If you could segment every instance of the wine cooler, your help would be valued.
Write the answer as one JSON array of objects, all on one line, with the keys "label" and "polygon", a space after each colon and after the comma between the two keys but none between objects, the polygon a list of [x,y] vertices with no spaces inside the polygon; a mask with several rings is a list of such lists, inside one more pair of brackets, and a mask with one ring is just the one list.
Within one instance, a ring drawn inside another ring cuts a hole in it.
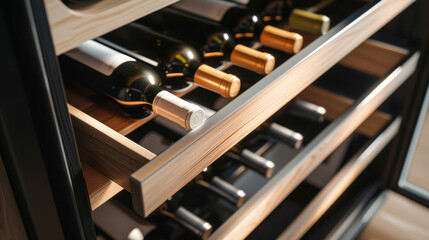
[{"label": "wine cooler", "polygon": [[423,219],[429,216],[429,180],[425,173],[429,166],[425,158],[425,120],[428,104],[429,21],[425,15],[429,4],[422,0],[157,0],[18,0],[0,3],[0,26],[2,86],[0,92],[0,239],[63,239],[132,240],[153,239],[174,240],[211,239],[400,239],[406,237],[424,240],[429,228]]}]

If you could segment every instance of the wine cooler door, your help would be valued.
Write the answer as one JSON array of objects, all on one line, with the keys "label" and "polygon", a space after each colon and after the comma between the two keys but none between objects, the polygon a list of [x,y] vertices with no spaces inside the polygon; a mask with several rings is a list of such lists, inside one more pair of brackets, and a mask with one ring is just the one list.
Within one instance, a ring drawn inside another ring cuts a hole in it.
[{"label": "wine cooler door", "polygon": [[411,141],[399,179],[398,183],[399,187],[421,198],[429,203],[429,175],[426,173],[429,168],[429,110],[428,112],[429,104],[429,91],[426,91],[426,93],[418,118]]}]

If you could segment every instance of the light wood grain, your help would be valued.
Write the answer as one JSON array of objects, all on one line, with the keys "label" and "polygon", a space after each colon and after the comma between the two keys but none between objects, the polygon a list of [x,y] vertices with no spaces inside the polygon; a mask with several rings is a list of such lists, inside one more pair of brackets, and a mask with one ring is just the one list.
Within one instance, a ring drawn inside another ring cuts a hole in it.
[{"label": "light wood grain", "polygon": [[[300,94],[296,98],[313,103],[318,105],[324,107],[327,111],[325,115],[325,119],[331,121],[335,119],[354,103],[354,100],[340,95],[325,89],[312,85],[307,88]],[[374,137],[381,129],[385,127],[387,123],[391,120],[391,115],[379,111],[377,111],[372,114],[361,124],[357,130],[361,134],[370,138]]]},{"label": "light wood grain", "polygon": [[407,181],[412,184],[416,186],[429,192],[429,174],[428,176],[429,163],[429,110],[425,117],[424,123],[420,133],[419,141],[418,141],[413,158],[411,163],[407,177]]},{"label": "light wood grain", "polygon": [[349,109],[333,122],[320,134],[314,139],[293,159],[244,205],[227,220],[209,239],[243,239],[258,226],[260,222],[264,219],[331,153],[368,117],[375,111],[377,107],[407,79],[415,69],[418,59],[418,54],[414,54],[405,64],[398,68],[387,77],[374,89],[358,102]]},{"label": "light wood grain", "polygon": [[94,210],[100,206],[121,191],[124,188],[117,184],[89,165],[85,162],[81,162],[82,170],[86,183],[91,205],[92,210]]},{"label": "light wood grain", "polygon": [[381,77],[385,75],[390,71],[408,54],[408,50],[378,41],[369,39],[355,49],[348,55],[339,62],[339,64],[376,76]]},{"label": "light wood grain", "polygon": [[130,187],[129,176],[138,169],[155,157],[155,155],[149,151],[98,121],[72,106],[68,105],[69,110],[71,117],[79,153],[80,159],[86,162],[102,173],[116,183],[130,192]]},{"label": "light wood grain", "polygon": [[[68,83],[65,89],[67,100],[69,104],[80,110],[112,129],[123,135],[127,135],[141,126],[153,119],[157,115],[155,114],[143,119],[135,120],[124,115],[118,104],[105,96],[86,87],[75,84]],[[172,92],[174,95],[181,97],[199,87],[195,84],[183,90]]]},{"label": "light wood grain", "polygon": [[118,104],[104,96],[87,88],[75,85],[65,88],[68,103],[83,112],[110,128],[123,135],[126,135],[148,122],[156,115],[154,114],[147,118],[139,120],[133,120],[124,115]]},{"label": "light wood grain", "polygon": [[301,239],[304,235],[326,212],[332,205],[355,180],[360,174],[385,147],[393,138],[397,134],[401,121],[400,119],[396,119],[388,128],[375,139],[363,146],[361,150],[356,153],[347,163],[323,188],[304,209],[277,239],[279,240],[294,239]]},{"label": "light wood grain", "polygon": [[272,115],[336,63],[414,1],[392,0],[382,0],[365,13],[365,17],[357,18],[346,27],[332,36],[328,34],[323,36],[314,42],[323,41],[325,36],[331,38],[314,51],[309,46],[261,80],[209,119],[201,126],[183,138],[132,175],[132,192],[134,209],[146,217],[168,198],[182,187],[206,167],[219,157],[235,144]]},{"label": "light wood grain", "polygon": [[356,240],[379,239],[399,240],[408,239],[429,239],[429,210],[428,208],[413,201],[403,196],[389,190],[384,191],[386,198],[381,207],[366,226]]},{"label": "light wood grain", "polygon": [[16,240],[27,239],[26,232],[17,206],[15,200],[3,162],[3,161],[0,155],[0,239],[5,240]]},{"label": "light wood grain", "polygon": [[95,3],[79,9],[71,9],[64,5],[61,0],[44,0],[47,14],[55,49],[57,56],[73,48],[86,41],[100,36],[117,28],[177,1],[178,0],[109,0],[95,1]]}]

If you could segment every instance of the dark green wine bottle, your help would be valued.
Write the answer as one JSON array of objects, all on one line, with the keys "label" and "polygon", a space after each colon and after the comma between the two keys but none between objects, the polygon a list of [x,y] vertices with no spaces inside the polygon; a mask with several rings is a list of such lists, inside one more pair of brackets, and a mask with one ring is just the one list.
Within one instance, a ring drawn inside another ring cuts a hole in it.
[{"label": "dark green wine bottle", "polygon": [[270,54],[252,49],[243,45],[236,43],[231,33],[226,29],[217,23],[171,8],[164,8],[138,20],[137,22],[156,30],[162,33],[187,43],[195,48],[201,57],[202,62],[214,65],[220,65],[221,61],[229,61],[239,66],[256,72],[260,74],[268,74],[273,70],[275,63],[274,57]]},{"label": "dark green wine bottle", "polygon": [[222,72],[200,62],[200,55],[190,46],[178,40],[152,30],[138,23],[131,23],[107,34],[102,37],[100,41],[109,46],[132,56],[153,66],[162,77],[162,85],[168,89],[176,90],[185,88],[189,85],[188,82],[193,82],[198,85],[220,94],[225,97],[231,98],[236,96],[240,89],[241,82],[236,76]]},{"label": "dark green wine bottle", "polygon": [[237,42],[247,45],[250,45],[258,41],[263,45],[290,53],[298,53],[302,47],[303,39],[301,35],[271,26],[264,25],[261,18],[240,5],[234,3],[218,0],[182,0],[172,5],[175,8],[193,14],[202,18],[206,18],[219,23],[233,33],[233,35]]},{"label": "dark green wine bottle", "polygon": [[97,42],[90,40],[73,49],[60,58],[64,79],[84,84],[106,95],[117,102],[129,117],[138,119],[148,117],[154,112],[174,122],[187,129],[193,129],[199,126],[204,119],[204,113],[202,109],[194,104],[189,103],[162,89],[161,86],[161,80],[157,73],[148,65],[141,63],[130,57],[120,53]]},{"label": "dark green wine bottle", "polygon": [[323,15],[314,13],[300,9],[291,7],[286,0],[228,0],[241,4],[245,5],[250,11],[258,13],[262,17],[262,21],[266,24],[277,26],[279,26],[283,23],[286,23],[292,28],[308,32],[318,34],[325,34],[329,30],[330,24],[330,20],[328,16]]}]

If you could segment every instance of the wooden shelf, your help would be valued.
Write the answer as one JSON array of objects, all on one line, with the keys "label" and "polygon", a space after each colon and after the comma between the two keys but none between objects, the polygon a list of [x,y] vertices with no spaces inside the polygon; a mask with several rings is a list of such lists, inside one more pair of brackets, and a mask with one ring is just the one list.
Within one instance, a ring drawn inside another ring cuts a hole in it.
[{"label": "wooden shelf", "polygon": [[[339,95],[328,90],[323,89],[315,86],[309,86],[301,93],[296,98],[307,101],[318,105],[323,107],[327,110],[325,117],[326,120],[332,121],[339,117],[345,110],[352,106],[355,101],[349,98]],[[389,114],[377,111],[371,115],[358,127],[357,131],[363,135],[371,138],[378,134],[383,127],[391,120],[391,116]]]},{"label": "wooden shelf", "polygon": [[[211,117],[200,127],[189,133],[165,151],[157,156],[123,136],[142,124],[126,119],[118,120],[118,114],[108,115],[104,110],[109,111],[108,104],[102,112],[94,112],[94,102],[99,101],[90,95],[77,96],[71,91],[67,92],[70,103],[69,107],[81,159],[96,169],[105,176],[132,193],[134,209],[143,216],[147,216],[168,198],[180,189],[200,172],[306,88],[320,76],[342,59],[342,64],[359,69],[363,59],[374,63],[371,72],[377,76],[388,73],[405,56],[406,51],[378,43],[365,42],[357,51],[351,52],[379,29],[414,1],[410,0],[383,0],[369,3],[326,34],[317,39],[239,96]],[[55,23],[63,20],[50,18],[58,55],[63,52],[92,37],[83,34],[72,41],[55,39]],[[373,112],[380,102],[376,102],[364,108],[367,112],[357,118],[353,115],[350,119],[351,124],[341,125],[343,129],[340,139],[350,133]],[[117,27],[138,17],[131,16],[125,20],[120,17],[126,14],[121,12],[115,19],[108,20],[115,23],[107,28],[100,27],[100,35]],[[389,116],[375,113],[375,120],[381,126],[389,120]],[[47,0],[48,16],[51,9],[59,8],[57,0]],[[354,103],[348,99],[342,98],[344,108],[356,106],[359,102]],[[114,7],[115,11],[123,8],[127,4],[138,3],[142,1],[130,1]],[[387,62],[377,60],[383,53],[390,56]],[[163,1],[150,9],[164,6],[174,1]],[[98,17],[112,14],[113,10],[97,13]],[[156,1],[143,1],[148,7]],[[82,21],[80,26],[90,29],[94,26],[86,26]],[[367,130],[370,135],[378,129]],[[338,118],[338,114],[332,114],[332,119]],[[223,236],[218,230],[215,236]],[[147,14],[147,9],[138,15]],[[317,167],[316,160],[311,167]],[[383,99],[388,95],[379,94]],[[122,125],[122,120],[130,122]],[[99,25],[104,26],[104,19]],[[68,33],[57,33],[62,36]],[[387,92],[391,90],[388,84]],[[103,195],[102,190],[98,194]]]},{"label": "wooden shelf", "polygon": [[408,239],[427,239],[429,235],[429,223],[427,220],[429,217],[429,209],[425,206],[418,203],[404,196],[390,190],[385,190],[374,202],[370,208],[365,211],[364,219],[366,224],[357,237],[356,240],[371,239],[389,239],[393,240]]},{"label": "wooden shelf", "polygon": [[84,177],[86,181],[89,196],[91,205],[91,209],[94,210],[100,206],[118,193],[123,189],[122,187],[111,180],[89,165],[85,162],[82,162],[81,164]]},{"label": "wooden shelf", "polygon": [[349,108],[331,123],[263,187],[236,212],[219,228],[214,232],[210,239],[243,239],[256,227],[303,181],[306,177],[354,131],[381,105],[414,71],[419,57],[418,52],[406,58],[408,60],[396,68],[387,76],[378,81],[373,88],[368,91],[357,101]]},{"label": "wooden shelf", "polygon": [[72,9],[68,7],[60,0],[45,0],[45,6],[53,40],[56,54],[59,55],[71,49],[88,40],[93,39],[122,26],[177,1],[178,0],[135,0],[131,1],[125,0],[109,0],[95,1],[93,4],[79,8]]},{"label": "wooden shelf", "polygon": [[401,119],[398,118],[391,123],[378,137],[370,141],[362,147],[335,176],[323,188],[313,199],[299,215],[277,239],[279,240],[288,239],[300,239],[326,212],[341,195],[354,181],[359,175],[385,147],[396,135],[400,127]]},{"label": "wooden shelf", "polygon": [[315,41],[247,90],[205,122],[202,126],[188,134],[168,149],[131,175],[133,204],[136,211],[145,217],[156,209],[163,202],[234,145],[308,86],[321,75],[408,6],[414,1],[386,0],[371,3]]}]

